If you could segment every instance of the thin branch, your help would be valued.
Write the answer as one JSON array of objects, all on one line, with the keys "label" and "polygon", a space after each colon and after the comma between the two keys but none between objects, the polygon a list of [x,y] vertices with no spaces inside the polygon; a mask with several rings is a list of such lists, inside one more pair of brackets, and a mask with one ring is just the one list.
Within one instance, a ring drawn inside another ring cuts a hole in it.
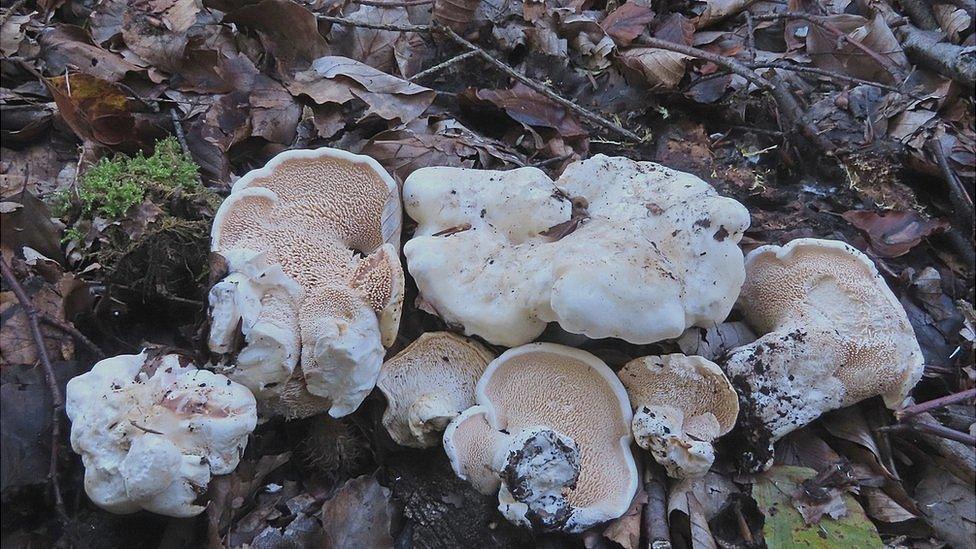
[{"label": "thin branch", "polygon": [[667,477],[664,472],[656,463],[649,462],[645,464],[644,473],[644,489],[647,495],[647,503],[643,509],[642,522],[645,537],[647,541],[647,547],[662,548],[671,548],[670,532],[668,522],[667,495],[663,479]]},{"label": "thin branch", "polygon": [[479,55],[477,51],[468,51],[429,68],[414,75],[407,80],[414,82],[441,71],[468,58],[474,57]]},{"label": "thin branch", "polygon": [[875,51],[858,40],[854,40],[846,33],[822,16],[798,12],[782,12],[778,13],[761,14],[752,16],[754,21],[773,21],[783,19],[796,19],[803,20],[831,33],[838,39],[850,44],[875,61],[897,80],[902,80],[906,72],[891,59]]},{"label": "thin branch", "polygon": [[666,50],[709,61],[724,68],[740,76],[763,90],[771,90],[775,87],[771,82],[757,75],[746,65],[732,58],[706,51],[701,49],[651,37],[639,37],[633,43]]},{"label": "thin branch", "polygon": [[17,279],[6,259],[0,253],[0,272],[16,297],[27,318],[30,330],[52,399],[51,438],[51,451],[48,477],[51,485],[57,514],[62,526],[67,526],[69,522],[60,486],[58,468],[61,427],[61,418],[64,408],[64,399],[56,378],[53,366],[49,357],[39,323],[39,312]]},{"label": "thin branch", "polygon": [[382,24],[354,21],[341,17],[329,16],[318,14],[315,17],[319,20],[346,26],[379,30],[384,30],[398,32],[408,32],[427,33],[434,32],[435,29],[429,25],[408,25]]},{"label": "thin branch", "polygon": [[434,0],[412,0],[394,1],[364,0],[351,0],[352,3],[369,6],[388,8],[405,7],[434,4]]},{"label": "thin branch", "polygon": [[83,334],[72,324],[66,321],[59,319],[41,311],[38,311],[39,319],[47,324],[57,328],[70,335],[79,342],[89,349],[88,350],[98,358],[105,357],[104,352],[96,344]]},{"label": "thin branch", "polygon": [[861,84],[876,87],[884,90],[903,94],[917,100],[922,100],[923,98],[912,93],[903,90],[898,87],[869,80],[852,77],[841,73],[815,67],[804,66],[782,61],[765,61],[767,62],[749,63],[747,66],[754,69],[767,68],[774,68],[796,72],[807,73],[814,74],[845,81],[849,83]]},{"label": "thin branch", "polygon": [[961,183],[949,164],[940,143],[936,140],[931,140],[927,146],[935,158],[949,187],[949,191],[953,198],[953,207],[959,206],[963,209],[959,215],[960,219],[965,219],[972,220],[974,213],[974,207],[973,200],[965,186]]},{"label": "thin branch", "polygon": [[536,81],[516,71],[505,63],[496,59],[483,49],[465,39],[448,27],[437,24],[435,29],[446,36],[457,44],[471,51],[475,52],[485,61],[537,92],[545,96],[554,102],[574,112],[584,119],[595,125],[600,126],[637,143],[644,141],[640,136],[599,115],[581,107],[577,104],[559,95],[544,84]]},{"label": "thin branch", "polygon": [[169,111],[173,125],[175,134],[178,141],[185,156],[192,158],[183,127],[179,116],[175,108],[171,108]]},{"label": "thin branch", "polygon": [[16,0],[0,17],[0,26],[6,23],[26,2],[26,0]]},{"label": "thin branch", "polygon": [[881,433],[892,432],[914,432],[927,434],[953,441],[959,442],[968,446],[976,447],[976,437],[960,431],[955,430],[940,424],[935,424],[926,422],[912,421],[911,422],[901,423],[880,427],[874,430]]},{"label": "thin branch", "polygon": [[910,406],[895,412],[895,416],[898,420],[902,421],[911,417],[943,407],[970,399],[976,398],[976,388],[964,391]]}]

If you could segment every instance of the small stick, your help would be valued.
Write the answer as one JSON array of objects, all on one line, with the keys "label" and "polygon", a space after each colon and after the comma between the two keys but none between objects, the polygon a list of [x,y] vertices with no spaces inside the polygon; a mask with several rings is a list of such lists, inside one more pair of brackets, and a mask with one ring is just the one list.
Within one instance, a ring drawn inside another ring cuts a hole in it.
[{"label": "small stick", "polygon": [[795,19],[804,20],[831,33],[837,38],[851,44],[880,65],[897,80],[902,79],[905,74],[904,70],[896,65],[891,59],[880,54],[859,41],[851,39],[847,34],[821,16],[797,12],[784,12],[753,15],[753,21],[770,21],[782,19]]},{"label": "small stick", "polygon": [[913,405],[905,408],[894,413],[895,417],[900,421],[910,418],[919,414],[927,412],[952,404],[964,401],[969,399],[976,398],[976,388],[964,391]]},{"label": "small stick", "polygon": [[397,2],[386,2],[375,0],[351,0],[352,3],[369,6],[389,8],[404,7],[433,4],[435,0],[405,0]]},{"label": "small stick", "polygon": [[754,543],[754,539],[741,507],[741,501],[735,501],[733,506],[736,517],[739,530],[745,542],[750,545]]},{"label": "small stick", "polygon": [[169,111],[172,122],[174,127],[174,131],[177,139],[185,156],[192,158],[183,127],[179,116],[175,108],[171,108]]},{"label": "small stick", "polygon": [[39,321],[39,312],[17,279],[6,259],[0,253],[0,272],[3,278],[8,284],[19,302],[28,320],[30,330],[52,399],[53,408],[52,412],[51,451],[48,477],[51,485],[57,514],[62,526],[67,526],[69,521],[59,483],[58,466],[61,426],[61,417],[64,407],[64,400],[55,375],[53,366],[47,353],[43,335],[40,330]]},{"label": "small stick", "polygon": [[101,358],[105,356],[103,351],[96,344],[83,334],[72,324],[66,321],[59,319],[41,311],[38,311],[39,319],[44,322],[65,332],[70,335],[90,350],[96,357]]},{"label": "small stick", "polygon": [[662,481],[663,473],[660,468],[649,462],[645,465],[644,474],[644,489],[647,494],[648,501],[644,508],[642,519],[648,549],[666,549],[671,547],[670,534],[667,516],[667,498],[665,488]]},{"label": "small stick", "polygon": [[749,63],[747,66],[754,69],[765,68],[776,68],[789,71],[810,73],[846,81],[846,82],[867,85],[893,92],[900,93],[917,100],[922,100],[923,98],[894,86],[863,79],[852,77],[844,74],[815,67],[811,67],[780,61],[767,61],[769,62]]},{"label": "small stick", "polygon": [[976,447],[976,437],[944,426],[925,422],[913,421],[906,423],[899,423],[877,428],[876,432],[897,432],[912,431],[920,433],[924,433],[946,439],[962,443],[972,447]]},{"label": "small stick", "polygon": [[955,173],[951,168],[940,144],[935,139],[928,142],[928,148],[935,158],[949,187],[950,192],[954,200],[954,205],[958,205],[962,207],[963,211],[961,216],[971,221],[974,214],[974,207],[973,200],[965,187],[959,180]]},{"label": "small stick", "polygon": [[594,125],[600,126],[637,143],[643,142],[642,138],[629,130],[625,129],[601,116],[585,109],[573,102],[560,96],[547,86],[528,77],[516,71],[505,63],[496,59],[480,47],[468,41],[448,27],[437,24],[435,30],[443,34],[459,45],[471,51],[477,52],[480,57],[500,70],[556,103],[576,113]]},{"label": "small stick", "polygon": [[16,0],[0,17],[0,26],[6,23],[26,2],[26,0]]},{"label": "small stick", "polygon": [[474,57],[479,55],[477,51],[468,51],[431,67],[412,76],[408,80],[412,82],[416,81],[441,71],[450,66],[469,58]]},{"label": "small stick", "polygon": [[382,24],[354,21],[341,17],[329,16],[317,14],[316,17],[319,20],[333,23],[345,26],[400,32],[410,32],[427,33],[435,31],[431,25],[408,25]]}]

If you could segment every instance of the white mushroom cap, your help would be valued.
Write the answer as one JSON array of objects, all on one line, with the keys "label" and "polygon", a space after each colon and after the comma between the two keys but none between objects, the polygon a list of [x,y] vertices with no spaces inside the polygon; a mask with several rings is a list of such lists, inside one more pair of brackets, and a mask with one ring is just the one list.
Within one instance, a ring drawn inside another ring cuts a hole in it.
[{"label": "white mushroom cap", "polygon": [[662,356],[646,356],[628,362],[618,373],[636,410],[632,425],[636,441],[643,448],[650,450],[656,461],[665,467],[669,475],[675,478],[703,476],[714,462],[713,440],[730,431],[735,424],[739,409],[738,396],[720,368],[702,357],[670,354]]},{"label": "white mushroom cap", "polygon": [[757,415],[772,442],[832,409],[850,405],[876,395],[882,395],[888,408],[899,408],[923,373],[922,353],[906,313],[869,258],[844,242],[814,239],[796,239],[784,246],[763,246],[751,252],[746,259],[747,279],[738,303],[747,321],[762,337],[755,342],[732,351],[725,368],[735,386],[756,408],[748,412]]},{"label": "white mushroom cap", "polygon": [[594,338],[616,337],[642,344],[679,336],[687,327],[722,321],[731,310],[744,276],[741,252],[736,244],[749,224],[748,211],[738,202],[717,195],[713,188],[699,178],[652,163],[600,155],[570,165],[556,183],[535,167],[503,172],[440,167],[416,170],[404,182],[404,205],[409,215],[419,223],[414,236],[403,249],[422,297],[441,317],[494,344],[514,346],[529,342],[541,333],[548,322],[557,322],[564,330]]},{"label": "white mushroom cap", "polygon": [[388,406],[383,417],[383,424],[395,442],[401,445],[415,447],[431,447],[440,443],[440,432],[460,413],[475,404],[475,386],[488,364],[494,357],[490,351],[476,342],[449,332],[426,332],[394,357],[384,363],[376,385],[387,398]]},{"label": "white mushroom cap", "polygon": [[211,475],[228,474],[235,469],[257,421],[255,398],[247,388],[221,375],[185,364],[175,354],[154,359],[143,353],[139,355],[123,355],[101,361],[88,372],[69,381],[66,392],[66,412],[71,422],[71,442],[73,450],[81,455],[85,468],[85,490],[95,504],[113,513],[129,513],[143,509],[170,516],[183,517],[199,514],[205,507],[194,503],[206,491]]},{"label": "white mushroom cap", "polygon": [[[261,169],[250,172],[235,183],[232,192],[216,213],[211,234],[213,250],[226,258],[231,274],[210,293],[213,312],[232,319],[245,311],[257,326],[245,334],[245,347],[237,361],[237,377],[257,386],[262,399],[270,397],[264,389],[284,386],[289,379],[301,376],[311,394],[331,400],[330,414],[337,417],[354,411],[374,386],[384,355],[384,345],[391,345],[397,333],[403,297],[404,279],[398,253],[401,218],[398,186],[375,160],[330,148],[282,152]],[[252,284],[242,288],[242,259],[256,255],[263,261],[258,273],[282,273],[256,280],[253,275],[244,275]],[[211,350],[224,353],[231,322],[217,322],[211,334]],[[293,365],[295,336],[300,347],[300,374]],[[286,281],[290,278],[298,287],[295,293]],[[273,317],[276,321],[262,324],[264,317]],[[243,306],[259,302],[259,309]]]},{"label": "white mushroom cap", "polygon": [[[550,343],[535,343],[507,350],[489,365],[476,388],[478,406],[472,407],[453,420],[445,432],[444,445],[456,473],[486,494],[499,490],[500,510],[516,524],[530,523],[540,529],[578,532],[596,524],[621,516],[628,508],[639,484],[637,470],[629,447],[631,411],[624,387],[606,364],[588,352]],[[531,459],[531,452],[513,460],[511,452],[530,447],[560,459],[561,466],[550,468],[539,462],[520,463],[520,459]],[[573,451],[551,453],[560,444],[577,449],[579,474],[573,488],[566,472],[577,468]],[[529,495],[532,485],[549,495],[540,499]],[[512,478],[521,478],[519,487],[507,485]]]}]

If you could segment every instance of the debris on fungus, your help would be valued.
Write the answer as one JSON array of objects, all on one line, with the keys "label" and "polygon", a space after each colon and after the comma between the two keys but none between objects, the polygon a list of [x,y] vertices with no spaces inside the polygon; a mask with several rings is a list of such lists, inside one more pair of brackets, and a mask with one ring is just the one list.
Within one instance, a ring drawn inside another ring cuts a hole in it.
[{"label": "debris on fungus", "polygon": [[229,474],[235,469],[257,421],[256,402],[249,390],[219,374],[197,368],[177,355],[153,356],[145,352],[138,355],[122,355],[100,361],[88,372],[72,379],[67,383],[65,411],[71,422],[71,443],[73,450],[81,455],[85,468],[85,491],[95,504],[113,513],[130,513],[143,510],[174,517],[186,517],[198,514],[206,508],[200,501],[212,476]]},{"label": "debris on fungus", "polygon": [[738,397],[731,384],[717,365],[701,357],[672,354],[661,356],[647,356],[630,361],[617,373],[626,389],[635,412],[632,425],[635,438],[639,446],[650,451],[657,462],[664,466],[670,476],[676,478],[699,477],[708,472],[716,456],[711,442],[733,428],[739,410]]},{"label": "debris on fungus", "polygon": [[723,366],[743,401],[742,426],[752,434],[754,447],[744,465],[752,469],[766,468],[771,461],[771,444],[788,433],[807,424],[827,411],[847,406],[880,394],[890,409],[900,408],[923,373],[923,358],[916,336],[903,308],[867,256],[843,242],[805,238],[792,241],[784,246],[763,246],[752,251],[745,260],[747,278],[738,302],[746,321],[761,337],[753,343],[732,350]]},{"label": "debris on fungus", "polygon": [[[229,272],[210,294],[211,331],[208,345],[235,371],[228,374],[246,384],[288,416],[310,415],[326,408],[334,418],[352,413],[375,385],[387,346],[395,340],[403,297],[404,280],[399,261],[400,203],[397,183],[371,158],[327,148],[295,150],[279,154],[264,167],[239,179],[213,219],[211,250],[225,259]],[[239,324],[244,344],[240,349],[235,328]]]},{"label": "debris on fungus", "polygon": [[494,355],[480,343],[449,332],[426,332],[394,357],[383,364],[377,386],[387,398],[388,406],[383,417],[383,424],[395,442],[401,445],[416,447],[432,447],[440,443],[440,434],[458,414],[475,404],[475,386]]},{"label": "debris on fungus", "polygon": [[415,171],[404,181],[404,208],[418,224],[414,237],[403,246],[409,271],[417,283],[422,298],[445,322],[462,326],[466,334],[477,335],[496,345],[514,346],[526,343],[540,335],[548,322],[557,322],[563,330],[593,338],[615,337],[643,345],[678,336],[690,326],[721,322],[730,312],[743,280],[742,254],[737,245],[749,223],[749,214],[739,202],[718,195],[713,188],[697,177],[648,162],[599,155],[570,165],[555,183],[535,167],[503,172],[432,166]]},{"label": "debris on fungus", "polygon": [[628,509],[638,487],[638,473],[630,447],[631,408],[624,387],[610,368],[596,357],[584,351],[550,343],[534,343],[508,350],[492,362],[479,380],[476,391],[478,405],[468,409],[451,422],[444,434],[444,445],[456,473],[484,494],[498,494],[500,511],[511,523],[544,531],[580,532],[596,524],[619,517]]}]

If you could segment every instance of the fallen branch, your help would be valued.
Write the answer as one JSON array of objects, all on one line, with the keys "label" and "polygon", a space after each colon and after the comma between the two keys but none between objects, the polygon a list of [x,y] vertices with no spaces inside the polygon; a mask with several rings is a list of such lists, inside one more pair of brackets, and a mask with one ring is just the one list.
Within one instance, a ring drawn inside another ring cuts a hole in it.
[{"label": "fallen branch", "polygon": [[52,316],[42,311],[38,311],[39,319],[45,323],[59,329],[68,334],[88,349],[93,354],[98,358],[102,358],[105,356],[102,350],[92,341],[78,330],[75,326],[68,322]]},{"label": "fallen branch", "polygon": [[443,62],[433,66],[410,77],[408,80],[414,82],[441,71],[468,58],[474,57],[480,55],[475,51],[469,51],[453,57]]},{"label": "fallen branch", "polygon": [[645,482],[644,487],[648,500],[643,510],[642,523],[647,542],[648,549],[667,549],[671,547],[670,534],[667,516],[667,502],[665,486],[661,480],[665,476],[660,468],[648,463],[644,470],[644,476]]},{"label": "fallen branch", "polygon": [[773,21],[783,19],[794,19],[806,21],[834,35],[837,40],[848,43],[861,51],[880,65],[891,75],[895,81],[903,81],[907,75],[904,69],[896,64],[892,59],[880,54],[858,40],[854,40],[846,33],[822,16],[797,12],[783,12],[779,13],[752,15],[753,21]]},{"label": "fallen branch", "polygon": [[545,96],[554,102],[574,112],[591,123],[612,131],[633,141],[639,143],[643,141],[641,137],[629,130],[625,129],[601,116],[581,107],[577,104],[559,95],[547,86],[528,77],[516,71],[508,65],[496,59],[483,49],[465,39],[448,27],[437,24],[435,29],[446,36],[457,44],[477,54],[484,60],[535,91]]},{"label": "fallen branch", "polygon": [[52,399],[51,436],[51,450],[48,479],[51,485],[58,518],[64,528],[69,522],[59,482],[58,468],[61,427],[61,418],[64,408],[64,400],[55,375],[53,366],[49,358],[39,323],[39,312],[17,279],[6,259],[0,253],[0,272],[17,299],[28,320],[30,330]]},{"label": "fallen branch", "polygon": [[436,23],[432,25],[409,25],[377,24],[353,21],[340,17],[316,15],[319,20],[347,26],[399,32],[434,33],[441,34],[468,50],[503,72],[560,105],[574,112],[592,124],[605,128],[638,143],[644,141],[641,137],[601,116],[581,107],[575,103],[561,96],[545,85],[518,72],[505,63],[496,59],[483,49],[465,39],[446,26]]},{"label": "fallen branch", "polygon": [[975,398],[976,398],[976,388],[964,391],[921,403],[916,404],[895,412],[895,417],[900,421],[904,420],[923,413],[928,412],[952,404]]}]

